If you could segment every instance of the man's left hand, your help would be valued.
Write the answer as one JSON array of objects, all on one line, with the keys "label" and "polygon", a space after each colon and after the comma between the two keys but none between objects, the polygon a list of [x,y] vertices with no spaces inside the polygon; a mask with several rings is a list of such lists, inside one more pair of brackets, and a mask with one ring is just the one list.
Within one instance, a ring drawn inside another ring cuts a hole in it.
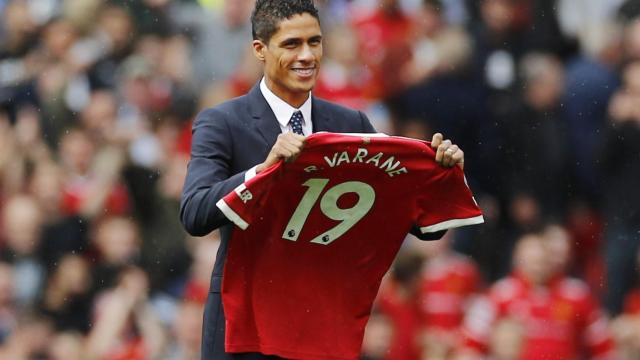
[{"label": "man's left hand", "polygon": [[436,150],[436,154],[435,158],[436,162],[445,167],[451,167],[457,164],[462,170],[464,167],[464,152],[458,146],[454,144],[449,140],[444,140],[442,133],[435,133],[432,138],[431,145],[434,150]]}]

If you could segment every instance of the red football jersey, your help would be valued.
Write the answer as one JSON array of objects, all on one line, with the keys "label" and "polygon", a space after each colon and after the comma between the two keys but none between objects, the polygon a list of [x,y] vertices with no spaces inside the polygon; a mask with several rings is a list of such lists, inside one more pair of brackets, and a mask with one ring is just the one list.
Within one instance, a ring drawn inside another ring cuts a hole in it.
[{"label": "red football jersey", "polygon": [[235,230],[229,243],[223,278],[222,292],[226,323],[226,352],[258,352],[290,358],[317,359],[358,359],[365,326],[382,277],[389,267],[406,235],[415,224],[424,233],[483,222],[482,215],[459,167],[445,168],[434,162],[435,153],[427,142],[378,134],[349,134],[317,133],[308,137],[304,149],[293,163],[280,162],[237,188],[216,204],[225,215],[242,229]]}]

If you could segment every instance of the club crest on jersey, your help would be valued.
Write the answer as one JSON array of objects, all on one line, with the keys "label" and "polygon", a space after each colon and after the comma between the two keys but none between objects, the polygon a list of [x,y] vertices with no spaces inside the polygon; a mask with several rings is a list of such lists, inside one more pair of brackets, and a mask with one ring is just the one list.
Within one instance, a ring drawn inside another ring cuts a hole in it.
[{"label": "club crest on jersey", "polygon": [[240,199],[244,202],[242,203],[246,203],[251,200],[252,200],[252,193],[248,190],[243,190],[240,195]]},{"label": "club crest on jersey", "polygon": [[344,163],[362,163],[375,166],[384,171],[389,177],[393,177],[397,175],[409,173],[406,167],[402,166],[401,161],[396,160],[394,156],[388,156],[381,152],[370,156],[367,149],[363,148],[358,148],[356,154],[351,154],[346,151],[338,152],[334,153],[332,157],[324,156],[324,159],[331,168],[342,165]]}]

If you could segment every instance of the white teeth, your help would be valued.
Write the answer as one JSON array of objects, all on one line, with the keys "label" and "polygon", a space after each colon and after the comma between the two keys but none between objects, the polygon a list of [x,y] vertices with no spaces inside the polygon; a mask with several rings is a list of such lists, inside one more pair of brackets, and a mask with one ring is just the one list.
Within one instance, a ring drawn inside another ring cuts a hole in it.
[{"label": "white teeth", "polygon": [[308,68],[310,69],[293,69],[293,70],[302,75],[307,75],[307,76],[312,74],[314,69],[312,68]]}]

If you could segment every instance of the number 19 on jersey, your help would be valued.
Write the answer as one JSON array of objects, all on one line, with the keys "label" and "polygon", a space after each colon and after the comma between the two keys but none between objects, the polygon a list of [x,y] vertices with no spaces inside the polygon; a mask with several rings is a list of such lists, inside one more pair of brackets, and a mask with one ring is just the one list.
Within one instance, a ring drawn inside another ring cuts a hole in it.
[{"label": "number 19 on jersey", "polygon": [[[358,181],[348,181],[336,185],[330,188],[325,192],[320,201],[320,209],[325,216],[340,223],[312,239],[312,243],[327,245],[339,238],[359,222],[371,209],[375,201],[375,191],[369,184]],[[329,179],[312,178],[302,184],[308,188],[286,226],[282,238],[287,240],[296,241],[306,222],[311,210],[328,184]],[[341,196],[348,193],[357,193],[358,201],[350,208],[338,208],[338,201]]]}]

